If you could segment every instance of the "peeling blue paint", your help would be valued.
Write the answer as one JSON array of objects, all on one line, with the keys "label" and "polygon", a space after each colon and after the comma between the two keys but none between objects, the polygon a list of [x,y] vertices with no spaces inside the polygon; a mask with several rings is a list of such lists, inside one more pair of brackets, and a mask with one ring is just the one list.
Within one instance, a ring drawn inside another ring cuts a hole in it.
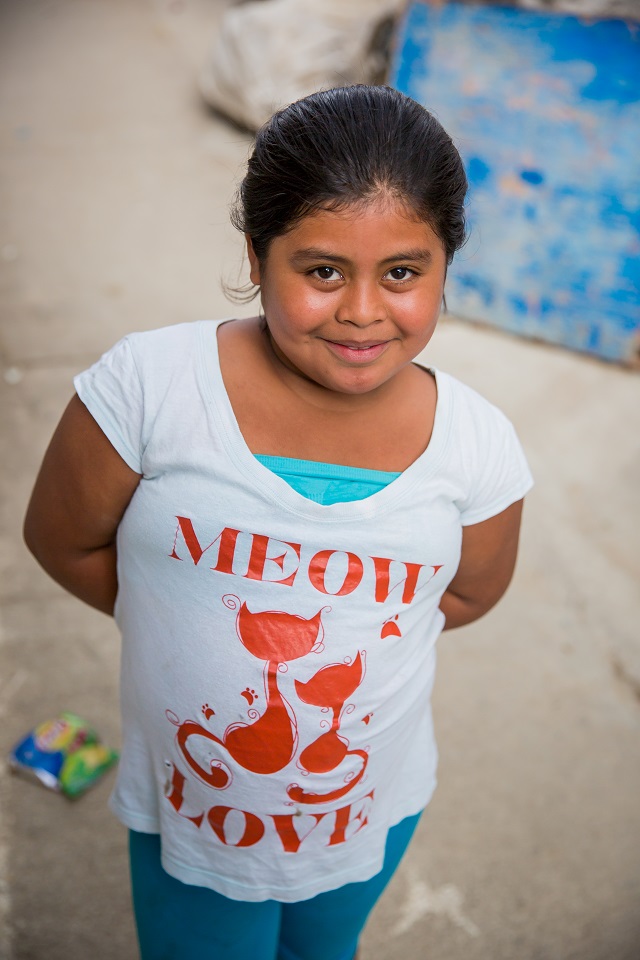
[{"label": "peeling blue paint", "polygon": [[526,301],[520,297],[514,294],[510,294],[508,299],[511,305],[516,312],[521,315],[526,315],[528,312],[528,307]]},{"label": "peeling blue paint", "polygon": [[462,150],[471,186],[467,213],[472,235],[450,269],[447,301],[453,312],[613,359],[628,358],[640,339],[640,33],[621,21],[581,22],[578,18],[509,8],[412,2],[400,27],[391,82],[435,112]]},{"label": "peeling blue paint", "polygon": [[522,180],[533,185],[539,185],[544,183],[545,177],[539,170],[520,170],[520,176]]},{"label": "peeling blue paint", "polygon": [[470,184],[479,185],[486,181],[490,174],[491,167],[479,157],[473,156],[468,159],[466,166],[466,170],[468,178]]},{"label": "peeling blue paint", "polygon": [[467,274],[461,273],[458,277],[458,281],[462,287],[477,293],[485,306],[489,306],[495,301],[495,294],[493,286],[487,278],[483,278],[473,274]]},{"label": "peeling blue paint", "polygon": [[576,29],[574,18],[558,17],[555,23],[556,18],[546,18],[540,34],[542,42],[548,41],[552,60],[561,63],[581,61],[593,66],[593,77],[579,89],[583,98],[599,101],[609,101],[620,104],[637,102],[640,83],[640,58],[636,49],[635,57],[620,57],[620,50],[626,50],[632,29],[631,25],[619,20],[604,20],[591,24],[584,22],[580,24],[581,29]]},{"label": "peeling blue paint", "polygon": [[592,352],[597,353],[600,345],[600,330],[598,326],[595,325],[590,328],[587,339],[587,348]]}]

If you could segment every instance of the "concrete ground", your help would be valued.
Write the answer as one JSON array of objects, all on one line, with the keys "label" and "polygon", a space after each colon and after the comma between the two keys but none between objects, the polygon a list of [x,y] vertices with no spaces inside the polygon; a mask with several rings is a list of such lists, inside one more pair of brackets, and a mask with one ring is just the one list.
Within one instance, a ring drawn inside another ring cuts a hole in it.
[{"label": "concrete ground", "polygon": [[[364,933],[363,960],[638,960],[640,956],[640,623],[638,528],[640,382],[638,374],[445,318],[427,353],[428,359],[478,388],[516,421],[538,483],[526,507],[520,565],[509,595],[485,620],[442,638],[435,710],[442,759],[439,789],[405,861]],[[44,448],[71,390],[71,377],[127,331],[239,312],[222,298],[220,277],[235,280],[241,260],[241,242],[228,225],[226,207],[248,148],[248,138],[204,109],[193,83],[225,0],[6,0],[0,5],[3,203],[0,218],[2,328],[0,601],[2,617],[0,757],[32,725],[67,708],[87,717],[116,746],[120,740],[117,703],[118,637],[111,621],[67,596],[41,573],[20,542],[21,516]],[[0,779],[0,956],[5,960],[133,960],[137,954],[128,896],[125,833],[105,807],[114,774],[74,804],[8,773],[3,762]]]}]

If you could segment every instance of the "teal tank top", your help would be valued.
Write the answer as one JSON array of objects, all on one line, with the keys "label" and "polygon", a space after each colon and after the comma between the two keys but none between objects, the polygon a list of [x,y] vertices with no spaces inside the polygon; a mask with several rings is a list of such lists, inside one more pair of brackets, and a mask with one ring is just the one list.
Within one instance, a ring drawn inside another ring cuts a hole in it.
[{"label": "teal tank top", "polygon": [[292,488],[305,497],[323,505],[360,500],[367,498],[385,487],[400,476],[400,473],[364,469],[335,464],[281,457],[255,455],[256,459],[274,473],[286,481]]}]

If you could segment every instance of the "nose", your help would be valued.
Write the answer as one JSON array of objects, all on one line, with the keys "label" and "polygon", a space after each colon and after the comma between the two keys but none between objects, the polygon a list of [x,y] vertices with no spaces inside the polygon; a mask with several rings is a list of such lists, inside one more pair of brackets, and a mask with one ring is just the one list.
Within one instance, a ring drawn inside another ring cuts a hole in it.
[{"label": "nose", "polygon": [[381,322],[386,318],[387,312],[381,290],[376,281],[364,280],[351,281],[343,288],[341,297],[335,313],[338,322],[364,328],[374,323]]}]

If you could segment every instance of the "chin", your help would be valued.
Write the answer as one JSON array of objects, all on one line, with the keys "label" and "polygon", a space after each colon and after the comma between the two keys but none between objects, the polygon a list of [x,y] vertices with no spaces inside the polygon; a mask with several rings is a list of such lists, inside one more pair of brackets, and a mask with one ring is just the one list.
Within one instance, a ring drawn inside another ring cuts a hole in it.
[{"label": "chin", "polygon": [[337,382],[333,381],[321,384],[334,392],[346,395],[358,396],[376,392],[380,388],[387,382],[387,378],[383,379],[375,378],[363,378],[358,380]]}]

